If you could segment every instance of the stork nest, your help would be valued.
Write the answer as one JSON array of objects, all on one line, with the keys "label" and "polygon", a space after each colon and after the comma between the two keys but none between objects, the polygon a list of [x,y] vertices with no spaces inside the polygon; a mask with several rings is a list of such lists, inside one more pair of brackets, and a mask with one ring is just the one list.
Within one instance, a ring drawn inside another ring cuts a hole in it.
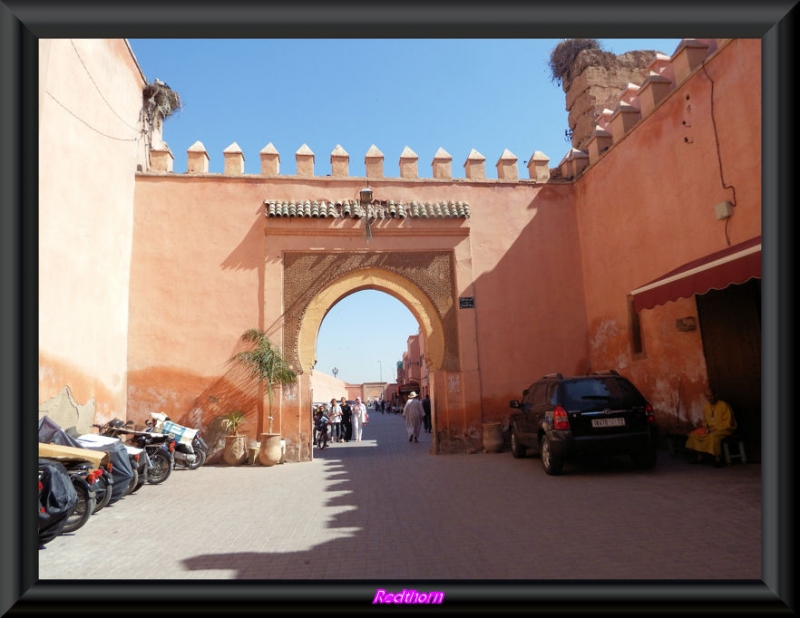
[{"label": "stork nest", "polygon": [[143,98],[145,106],[150,112],[162,119],[166,119],[181,109],[182,105],[180,95],[165,84],[161,83],[150,83],[145,86],[143,90]]},{"label": "stork nest", "polygon": [[551,79],[562,87],[564,83],[570,83],[572,76],[572,68],[575,61],[580,53],[586,50],[601,50],[599,42],[595,39],[575,38],[577,39],[567,39],[558,44],[551,53],[548,64],[551,74]]}]

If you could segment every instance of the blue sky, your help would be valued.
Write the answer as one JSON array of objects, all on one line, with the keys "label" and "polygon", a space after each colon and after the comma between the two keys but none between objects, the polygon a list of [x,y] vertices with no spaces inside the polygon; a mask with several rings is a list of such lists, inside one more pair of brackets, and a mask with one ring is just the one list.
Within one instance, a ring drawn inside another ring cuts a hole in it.
[{"label": "blue sky", "polygon": [[[473,148],[486,158],[486,177],[496,178],[495,165],[506,149],[517,157],[520,177],[527,178],[526,162],[536,150],[550,157],[550,167],[556,167],[571,146],[565,136],[568,126],[564,92],[549,76],[548,59],[558,39],[128,39],[148,82],[161,79],[180,95],[184,108],[164,122],[164,137],[174,156],[174,172],[183,174],[187,167],[186,150],[199,139],[209,152],[209,172],[222,173],[224,165],[223,150],[236,141],[245,155],[245,174],[260,173],[259,151],[271,142],[281,155],[281,174],[295,174],[295,153],[304,143],[315,153],[315,175],[330,174],[330,152],[339,144],[350,156],[349,175],[365,176],[364,157],[373,144],[385,154],[384,175],[399,177],[399,157],[406,145],[418,155],[420,178],[432,177],[431,159],[440,147],[452,156],[453,177],[464,178],[463,165]],[[379,380],[392,381],[408,337],[418,331],[416,321],[400,302],[382,293],[364,291],[340,301],[325,318],[318,341],[318,370],[328,373],[337,366],[339,378],[354,383]],[[599,39],[602,49],[618,54],[633,50],[657,50],[671,56],[681,39]]]}]

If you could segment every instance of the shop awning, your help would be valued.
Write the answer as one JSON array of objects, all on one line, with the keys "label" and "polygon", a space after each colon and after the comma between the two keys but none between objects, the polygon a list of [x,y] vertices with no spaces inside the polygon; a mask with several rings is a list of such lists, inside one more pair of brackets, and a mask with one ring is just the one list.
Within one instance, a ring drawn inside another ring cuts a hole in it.
[{"label": "shop awning", "polygon": [[656,306],[681,298],[685,298],[704,293],[711,289],[722,289],[733,284],[742,284],[752,278],[761,278],[761,235],[750,240],[727,248],[686,264],[632,291],[636,310],[651,309]]}]

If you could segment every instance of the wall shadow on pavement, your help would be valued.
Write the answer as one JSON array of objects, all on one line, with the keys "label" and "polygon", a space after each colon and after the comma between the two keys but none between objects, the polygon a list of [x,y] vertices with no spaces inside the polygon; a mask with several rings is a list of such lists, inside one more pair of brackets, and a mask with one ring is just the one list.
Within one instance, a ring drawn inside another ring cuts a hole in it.
[{"label": "wall shadow on pavement", "polygon": [[[369,425],[369,434],[361,444],[336,444],[313,455],[323,463],[324,482],[323,527],[309,533],[308,550],[281,552],[238,552],[197,555],[182,562],[189,571],[229,569],[236,580],[376,582],[416,582],[419,590],[450,582],[484,582],[517,586],[528,592],[558,582],[588,583],[601,577],[604,581],[654,581],[668,584],[680,581],[760,580],[761,572],[760,466],[749,464],[718,468],[688,465],[686,460],[661,450],[655,471],[636,470],[628,460],[614,459],[570,466],[561,477],[546,476],[537,457],[515,459],[507,452],[436,456],[429,453],[431,437],[423,433],[418,444],[408,443],[402,417],[374,415]],[[720,540],[708,546],[707,534],[718,525],[720,504],[737,516],[728,518],[725,530],[715,532]],[[293,534],[291,513],[286,515],[286,534]]]}]

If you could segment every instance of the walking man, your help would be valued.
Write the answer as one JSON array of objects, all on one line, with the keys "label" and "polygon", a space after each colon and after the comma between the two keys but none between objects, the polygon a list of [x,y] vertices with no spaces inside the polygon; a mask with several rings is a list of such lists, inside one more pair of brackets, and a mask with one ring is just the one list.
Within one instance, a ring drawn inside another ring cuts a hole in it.
[{"label": "walking man", "polygon": [[340,404],[342,411],[342,422],[343,438],[345,442],[349,442],[352,437],[353,426],[352,425],[352,411],[350,406],[345,397],[341,397]]},{"label": "walking man", "polygon": [[418,398],[418,394],[413,390],[409,395],[403,410],[403,415],[405,419],[408,435],[408,442],[418,442],[422,421],[425,415],[424,409],[422,404]]},{"label": "walking man", "polygon": [[423,407],[425,416],[424,417],[424,428],[427,433],[431,433],[432,426],[431,417],[431,404],[430,399],[427,393],[422,402]]}]

